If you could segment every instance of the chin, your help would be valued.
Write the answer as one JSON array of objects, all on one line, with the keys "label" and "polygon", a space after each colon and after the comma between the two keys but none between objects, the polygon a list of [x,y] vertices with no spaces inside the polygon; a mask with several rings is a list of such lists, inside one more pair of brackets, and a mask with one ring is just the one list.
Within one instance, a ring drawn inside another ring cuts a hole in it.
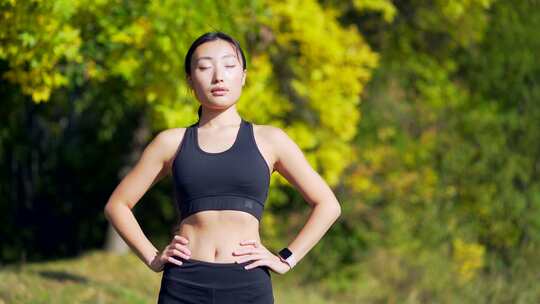
[{"label": "chin", "polygon": [[235,101],[227,100],[220,100],[210,99],[212,100],[207,100],[206,104],[210,105],[213,108],[217,108],[215,109],[222,108],[227,108],[234,105],[235,103]]},{"label": "chin", "polygon": [[238,97],[235,98],[234,96],[211,96],[207,98],[208,103],[215,104],[221,104],[219,105],[228,104],[235,104],[238,99]]},{"label": "chin", "polygon": [[210,104],[221,105],[230,104],[235,103],[228,98],[216,98],[214,97],[206,101]]}]

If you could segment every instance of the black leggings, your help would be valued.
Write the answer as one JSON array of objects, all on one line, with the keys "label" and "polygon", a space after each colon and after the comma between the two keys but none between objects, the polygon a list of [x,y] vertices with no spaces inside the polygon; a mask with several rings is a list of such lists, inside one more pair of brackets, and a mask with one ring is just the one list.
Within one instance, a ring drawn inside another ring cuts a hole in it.
[{"label": "black leggings", "polygon": [[175,257],[183,262],[182,266],[171,263],[165,263],[158,300],[158,304],[244,304],[273,304],[274,301],[270,271],[267,266],[261,266],[249,269],[243,267],[256,261],[249,261],[242,263],[218,263]]}]

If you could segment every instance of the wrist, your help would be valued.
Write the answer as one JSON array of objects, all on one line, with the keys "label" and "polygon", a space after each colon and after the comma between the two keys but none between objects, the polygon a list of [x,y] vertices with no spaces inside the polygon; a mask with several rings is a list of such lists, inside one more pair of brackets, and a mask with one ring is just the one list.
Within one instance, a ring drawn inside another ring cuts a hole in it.
[{"label": "wrist", "polygon": [[157,250],[156,252],[155,250],[154,252],[146,256],[145,261],[147,265],[147,266],[151,266],[154,260],[158,254]]},{"label": "wrist", "polygon": [[280,262],[284,264],[288,267],[288,270],[287,271],[291,270],[292,268],[290,264],[288,262],[278,255],[277,255],[279,259]]},{"label": "wrist", "polygon": [[296,258],[294,254],[289,248],[285,247],[278,252],[278,256],[282,262],[286,263],[289,267],[291,270],[296,264]]},{"label": "wrist", "polygon": [[159,257],[160,253],[156,251],[150,258],[146,260],[146,263],[149,268],[156,272],[158,272],[162,270],[163,267],[164,266],[160,265]]}]

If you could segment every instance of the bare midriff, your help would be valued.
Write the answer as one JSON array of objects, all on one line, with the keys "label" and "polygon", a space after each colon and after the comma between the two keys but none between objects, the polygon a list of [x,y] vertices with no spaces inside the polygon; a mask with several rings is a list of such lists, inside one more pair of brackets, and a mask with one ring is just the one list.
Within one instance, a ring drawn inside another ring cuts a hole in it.
[{"label": "bare midriff", "polygon": [[187,246],[191,252],[191,258],[208,262],[221,263],[231,263],[236,261],[241,256],[234,256],[233,253],[237,249],[245,247],[240,245],[240,241],[251,240],[255,240],[260,242],[259,229],[259,220],[250,214],[242,211],[232,210],[206,210],[191,215],[183,220],[178,229],[176,234],[186,238],[190,241]]}]

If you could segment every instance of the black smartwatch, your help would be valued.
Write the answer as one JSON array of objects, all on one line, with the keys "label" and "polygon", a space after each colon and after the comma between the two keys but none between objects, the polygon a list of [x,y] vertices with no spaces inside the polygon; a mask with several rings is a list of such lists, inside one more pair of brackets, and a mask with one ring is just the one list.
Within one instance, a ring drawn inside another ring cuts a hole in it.
[{"label": "black smartwatch", "polygon": [[289,248],[285,247],[278,252],[278,256],[282,259],[281,260],[288,264],[290,268],[293,268],[296,263],[295,257],[293,253],[291,252]]}]

